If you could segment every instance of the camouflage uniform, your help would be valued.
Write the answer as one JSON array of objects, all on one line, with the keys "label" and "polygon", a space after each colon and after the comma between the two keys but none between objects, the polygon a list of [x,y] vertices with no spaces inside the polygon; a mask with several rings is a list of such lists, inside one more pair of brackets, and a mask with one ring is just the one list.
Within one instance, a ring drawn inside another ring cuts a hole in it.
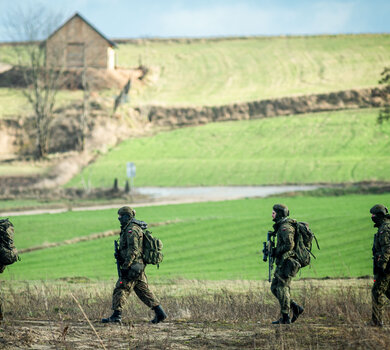
[{"label": "camouflage uniform", "polygon": [[142,247],[143,233],[141,228],[136,224],[130,222],[126,227],[122,228],[120,236],[119,251],[121,264],[122,278],[117,281],[113,294],[112,309],[122,311],[126,299],[133,289],[136,294],[144,304],[151,308],[159,305],[160,303],[149,289],[146,276],[143,270],[139,275],[133,273],[130,269],[131,266],[137,263],[143,265],[142,254]]},{"label": "camouflage uniform", "polygon": [[[2,219],[0,222],[0,273],[3,273],[7,265],[13,264],[15,262],[19,259],[18,256],[17,250],[14,245],[14,228],[12,223],[7,219]],[[0,295],[0,322],[3,318],[2,299]]]},{"label": "camouflage uniform", "polygon": [[121,313],[127,297],[133,289],[142,302],[149,307],[155,312],[155,316],[151,323],[158,323],[166,319],[167,316],[161,306],[159,301],[150,290],[144,270],[145,266],[142,256],[143,242],[144,234],[141,226],[148,227],[145,223],[135,219],[135,212],[132,208],[125,206],[118,210],[119,220],[121,224],[121,229],[118,253],[116,257],[120,264],[121,277],[117,282],[113,292],[112,305],[113,313],[110,317],[102,319],[102,323],[117,322],[121,322]]},{"label": "camouflage uniform", "polygon": [[276,268],[272,282],[271,287],[272,292],[278,300],[280,304],[282,314],[289,314],[290,310],[290,305],[295,302],[290,297],[290,289],[291,279],[295,277],[300,267],[298,262],[293,258],[294,254],[293,250],[294,248],[294,241],[295,229],[293,225],[293,220],[286,217],[278,221],[274,226],[277,238],[277,246],[274,254],[276,258]]},{"label": "camouflage uniform", "polygon": [[[4,320],[3,319],[3,312],[2,301],[2,297],[0,294],[0,321]],[[6,266],[4,265],[0,265],[0,273],[4,272]]]},{"label": "camouflage uniform", "polygon": [[370,211],[373,215],[373,220],[375,223],[374,227],[378,228],[377,232],[374,236],[373,248],[374,270],[374,283],[372,289],[372,321],[374,325],[382,326],[383,310],[386,298],[390,299],[390,266],[389,262],[390,258],[390,216],[387,212],[387,208],[381,205],[375,205]]},{"label": "camouflage uniform", "polygon": [[[280,204],[274,204],[273,209],[272,216],[275,223],[273,227],[277,240],[277,245],[273,253],[276,263],[276,267],[273,279],[271,285],[271,291],[279,301],[281,312],[281,318],[278,320],[271,323],[276,324],[289,324],[295,322],[299,316],[304,311],[303,307],[299,305],[290,298],[290,289],[291,279],[295,277],[301,266],[295,258],[294,248],[295,244],[296,221],[288,218],[289,212],[287,206]],[[291,320],[290,318],[290,308],[294,314]]]}]

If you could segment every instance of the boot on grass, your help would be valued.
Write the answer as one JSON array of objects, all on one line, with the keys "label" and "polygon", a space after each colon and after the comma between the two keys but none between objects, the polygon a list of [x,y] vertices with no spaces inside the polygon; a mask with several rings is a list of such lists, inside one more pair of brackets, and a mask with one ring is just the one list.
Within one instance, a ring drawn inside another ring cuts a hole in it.
[{"label": "boot on grass", "polygon": [[103,318],[101,322],[104,323],[121,323],[121,311],[117,310],[114,310],[113,314],[109,317],[107,318]]},{"label": "boot on grass", "polygon": [[291,303],[291,307],[293,314],[293,316],[291,320],[291,323],[294,323],[303,312],[304,312],[304,308],[296,303],[294,302]]},{"label": "boot on grass", "polygon": [[150,322],[154,324],[156,324],[165,320],[167,317],[166,313],[164,311],[160,305],[156,306],[151,309],[154,310],[155,314],[155,316]]},{"label": "boot on grass", "polygon": [[291,322],[289,314],[283,313],[282,312],[282,317],[278,320],[277,321],[273,321],[272,324],[290,324]]},{"label": "boot on grass", "polygon": [[370,326],[379,327],[383,327],[383,322],[373,311],[372,316],[372,318],[370,322],[369,323]]}]

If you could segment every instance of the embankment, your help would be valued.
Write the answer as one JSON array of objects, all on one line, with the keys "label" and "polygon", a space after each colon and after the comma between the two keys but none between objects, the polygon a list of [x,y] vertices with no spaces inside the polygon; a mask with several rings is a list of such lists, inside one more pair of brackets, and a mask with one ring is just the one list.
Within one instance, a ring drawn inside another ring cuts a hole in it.
[{"label": "embankment", "polygon": [[348,109],[380,107],[390,102],[390,90],[384,88],[374,87],[371,88],[341,91],[337,92],[271,99],[228,105],[211,107],[177,108],[151,106],[147,112],[149,122],[160,127],[171,127],[173,128],[194,125],[199,125],[211,122],[215,122],[237,120],[246,120],[308,113]]}]

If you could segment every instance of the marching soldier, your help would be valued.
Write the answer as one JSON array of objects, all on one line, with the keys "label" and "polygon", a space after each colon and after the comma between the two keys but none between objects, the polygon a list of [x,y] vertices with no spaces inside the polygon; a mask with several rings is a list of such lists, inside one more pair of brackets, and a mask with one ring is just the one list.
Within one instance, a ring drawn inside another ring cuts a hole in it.
[{"label": "marching soldier", "polygon": [[144,236],[142,226],[146,226],[145,222],[135,220],[135,211],[126,205],[118,210],[118,219],[121,225],[121,229],[119,247],[119,251],[116,257],[120,263],[121,277],[117,282],[113,292],[112,303],[112,307],[113,313],[110,317],[102,319],[102,323],[117,322],[121,322],[121,315],[124,304],[128,295],[133,290],[143,303],[155,311],[155,317],[150,321],[153,323],[158,323],[166,319],[166,315],[155,295],[150,291],[144,270],[145,266],[142,256],[143,238]]},{"label": "marching soldier", "polygon": [[[276,268],[271,285],[271,291],[278,300],[281,308],[281,318],[271,323],[276,324],[289,324],[295,322],[299,315],[303,313],[304,309],[293,300],[290,297],[290,286],[292,278],[295,277],[301,266],[295,258],[294,247],[294,241],[295,231],[294,220],[288,218],[289,212],[287,206],[280,204],[274,204],[272,214],[272,219],[275,223],[273,226],[277,239],[277,244],[273,255],[276,260]],[[293,313],[293,316],[290,320],[290,309]]]},{"label": "marching soldier", "polygon": [[[0,222],[0,273],[3,273],[6,267],[7,266],[12,264],[18,260],[21,260],[18,256],[17,250],[14,244],[14,227],[12,223],[7,219],[1,219]],[[2,301],[0,296],[0,323],[3,319]]]},{"label": "marching soldier", "polygon": [[378,228],[377,232],[374,236],[373,251],[374,283],[372,289],[372,325],[382,327],[383,325],[383,309],[386,297],[390,300],[390,266],[389,262],[390,258],[390,215],[388,214],[388,210],[383,204],[378,204],[370,208],[371,218],[374,223],[374,227]]}]

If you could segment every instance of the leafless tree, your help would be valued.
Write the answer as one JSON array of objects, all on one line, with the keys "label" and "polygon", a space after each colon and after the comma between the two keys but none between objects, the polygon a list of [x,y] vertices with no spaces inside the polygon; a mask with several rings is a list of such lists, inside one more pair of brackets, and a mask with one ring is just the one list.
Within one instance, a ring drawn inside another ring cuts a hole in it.
[{"label": "leafless tree", "polygon": [[54,107],[63,69],[57,65],[47,62],[45,58],[45,42],[40,41],[47,38],[62,21],[62,14],[54,13],[46,7],[36,4],[25,7],[13,7],[6,13],[3,20],[3,24],[7,31],[10,39],[21,43],[13,46],[15,50],[26,88],[22,92],[32,107],[34,112],[36,133],[36,156],[39,158],[45,157],[48,153],[49,131],[49,126],[53,116]]},{"label": "leafless tree", "polygon": [[81,75],[81,84],[83,91],[83,100],[82,111],[80,115],[79,125],[78,146],[78,151],[84,151],[85,147],[85,140],[87,132],[87,119],[89,118],[90,102],[90,83],[89,78],[87,72],[87,67],[84,59],[84,64],[83,69]]},{"label": "leafless tree", "polygon": [[[381,78],[379,81],[380,84],[384,84],[385,86],[385,93],[390,94],[390,67],[385,67],[381,74]],[[384,107],[380,109],[377,121],[380,125],[381,124],[385,121],[386,121],[390,120],[390,105],[388,102]]]}]

